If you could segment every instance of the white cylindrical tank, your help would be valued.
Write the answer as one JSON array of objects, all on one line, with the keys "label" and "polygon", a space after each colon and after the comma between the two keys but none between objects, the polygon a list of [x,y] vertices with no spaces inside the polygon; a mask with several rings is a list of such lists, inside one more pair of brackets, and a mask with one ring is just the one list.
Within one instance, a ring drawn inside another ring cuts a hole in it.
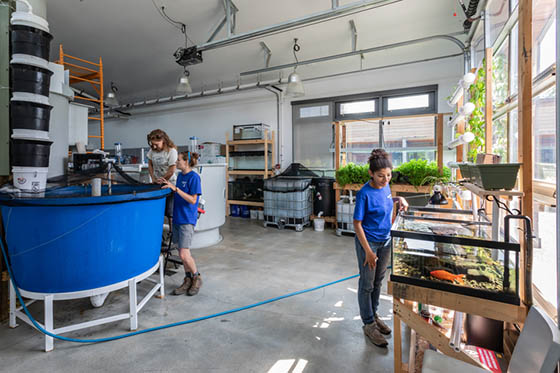
[{"label": "white cylindrical tank", "polygon": [[201,178],[201,185],[202,193],[201,197],[205,202],[204,208],[206,213],[201,215],[196,225],[191,247],[193,249],[202,248],[214,245],[218,243],[223,239],[218,228],[225,223],[226,207],[226,163],[222,164],[200,164],[195,168]]}]

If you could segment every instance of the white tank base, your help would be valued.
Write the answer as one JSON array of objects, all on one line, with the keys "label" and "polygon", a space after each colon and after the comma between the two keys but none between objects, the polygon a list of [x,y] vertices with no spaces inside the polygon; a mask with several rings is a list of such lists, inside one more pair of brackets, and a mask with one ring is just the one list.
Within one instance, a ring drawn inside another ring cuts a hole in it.
[{"label": "white tank base", "polygon": [[212,246],[221,242],[223,238],[220,234],[219,227],[215,227],[217,228],[201,231],[195,231],[192,240],[191,249],[197,249]]}]

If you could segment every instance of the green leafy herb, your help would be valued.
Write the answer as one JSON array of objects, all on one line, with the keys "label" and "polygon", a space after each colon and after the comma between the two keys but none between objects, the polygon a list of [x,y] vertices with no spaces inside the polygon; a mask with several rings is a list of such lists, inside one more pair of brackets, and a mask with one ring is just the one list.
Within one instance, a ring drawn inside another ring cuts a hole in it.
[{"label": "green leafy herb", "polygon": [[441,174],[435,161],[428,162],[428,160],[422,159],[414,159],[402,164],[393,171],[397,171],[408,179],[411,184],[415,186],[419,186],[432,183],[436,181],[441,182],[448,182],[451,177],[451,172],[449,168],[444,166]]},{"label": "green leafy herb", "polygon": [[336,179],[338,184],[342,186],[349,184],[365,184],[370,178],[368,172],[369,165],[358,165],[350,163],[340,168],[336,172]]}]

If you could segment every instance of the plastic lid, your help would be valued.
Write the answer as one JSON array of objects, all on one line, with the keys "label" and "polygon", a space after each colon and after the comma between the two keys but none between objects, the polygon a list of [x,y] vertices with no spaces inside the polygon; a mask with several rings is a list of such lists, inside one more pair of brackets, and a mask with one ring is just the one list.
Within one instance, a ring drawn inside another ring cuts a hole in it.
[{"label": "plastic lid", "polygon": [[47,21],[43,18],[33,14],[34,13],[28,12],[17,11],[12,13],[12,16],[10,22],[13,25],[21,25],[33,27],[37,28],[44,31],[49,32],[49,26]]},{"label": "plastic lid", "polygon": [[13,128],[13,133],[11,136],[12,139],[21,139],[28,140],[26,139],[46,140],[50,140],[48,131],[33,130]]},{"label": "plastic lid", "polygon": [[50,71],[49,65],[49,61],[32,55],[22,54],[13,54],[9,64],[21,64],[28,65],[41,68],[46,69]]}]

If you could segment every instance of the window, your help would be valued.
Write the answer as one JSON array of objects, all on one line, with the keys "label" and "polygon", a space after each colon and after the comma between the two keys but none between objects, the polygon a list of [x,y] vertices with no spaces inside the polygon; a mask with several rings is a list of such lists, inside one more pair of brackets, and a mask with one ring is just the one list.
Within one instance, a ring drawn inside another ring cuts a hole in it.
[{"label": "window", "polygon": [[484,57],[485,52],[484,47],[484,31],[483,23],[481,20],[478,24],[473,37],[472,42],[473,47],[473,51],[475,66],[480,66]]},{"label": "window", "polygon": [[534,233],[537,237],[535,250],[533,250],[533,283],[539,290],[542,294],[544,299],[556,307],[557,292],[556,271],[556,260],[557,256],[556,249],[557,230],[556,219],[556,208],[548,206],[535,202],[533,212],[533,229]]},{"label": "window", "polygon": [[511,46],[510,60],[509,67],[510,65],[511,87],[511,95],[517,94],[518,90],[518,23],[513,28],[511,32],[510,38]]},{"label": "window", "polygon": [[292,111],[292,138],[293,162],[301,163],[307,167],[313,168],[330,169],[334,168],[334,154],[331,148],[334,147],[332,124],[332,116],[331,103],[325,102],[319,103],[294,105]]},{"label": "window", "polygon": [[423,95],[406,96],[402,97],[388,98],[387,101],[388,103],[386,108],[390,111],[407,109],[420,108],[429,108],[429,94],[421,94]]},{"label": "window", "polygon": [[493,144],[492,148],[494,154],[497,154],[501,156],[501,162],[503,163],[508,162],[507,155],[508,146],[507,127],[507,114],[493,121],[492,136]]},{"label": "window", "polygon": [[435,116],[397,118],[384,121],[383,130],[383,148],[392,156],[393,166],[397,166],[412,159],[426,159],[430,161],[435,160],[436,154],[435,127]]},{"label": "window", "polygon": [[379,135],[380,121],[378,120],[365,121],[350,122],[345,124],[343,131],[346,131],[343,135],[346,139],[346,161],[358,164],[366,164],[372,149],[380,147]]},{"label": "window", "polygon": [[306,118],[319,117],[328,116],[329,114],[329,105],[322,105],[320,106],[315,106],[303,107],[299,109],[299,114],[300,118]]},{"label": "window", "polygon": [[533,0],[533,66],[534,76],[545,70],[555,61],[556,45],[555,8],[556,0]]},{"label": "window", "polygon": [[555,117],[556,113],[555,106],[556,104],[555,91],[554,87],[533,98],[533,127],[534,179],[548,182],[555,183],[556,169],[556,127]]},{"label": "window", "polygon": [[509,16],[509,0],[491,0],[487,7],[487,12],[490,22],[490,46],[493,45],[501,31]]},{"label": "window", "polygon": [[376,111],[376,100],[368,100],[364,101],[344,102],[340,102],[340,107],[339,111],[341,116],[346,116],[352,114],[369,114],[373,115]]},{"label": "window", "polygon": [[509,93],[508,85],[509,81],[509,74],[508,61],[509,51],[508,42],[506,41],[492,59],[492,100],[494,109],[503,105],[508,97]]},{"label": "window", "polygon": [[435,113],[437,110],[435,103],[435,91],[420,94],[398,95],[388,95],[382,98],[383,102],[383,117],[400,116],[404,116]]}]

